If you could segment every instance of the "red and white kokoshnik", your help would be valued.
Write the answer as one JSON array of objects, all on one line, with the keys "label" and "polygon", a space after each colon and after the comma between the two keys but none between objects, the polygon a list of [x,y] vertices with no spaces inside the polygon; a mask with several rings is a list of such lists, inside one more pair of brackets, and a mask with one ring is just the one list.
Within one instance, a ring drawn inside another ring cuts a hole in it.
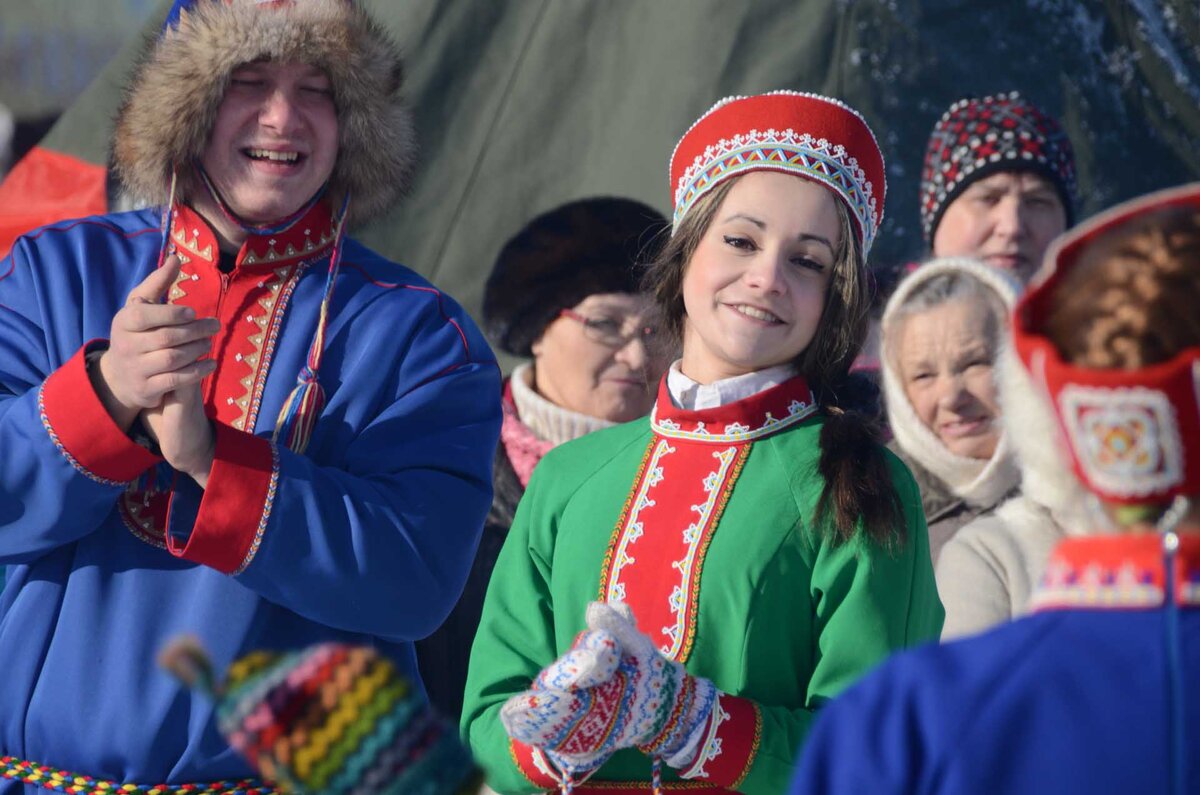
[{"label": "red and white kokoshnik", "polygon": [[872,131],[858,112],[838,100],[814,94],[788,91],[780,91],[749,97],[734,96],[719,101],[684,134],[673,152],[670,163],[670,179],[674,203],[673,222],[675,229],[700,196],[730,177],[754,171],[767,170],[793,174],[825,185],[843,199],[855,220],[864,256],[869,252],[883,218],[886,178],[883,156]]},{"label": "red and white kokoshnik", "polygon": [[1100,236],[1146,212],[1173,207],[1200,208],[1200,183],[1155,193],[1123,204],[1079,226],[1059,239],[1047,254],[1046,266],[1016,308],[1013,326],[1015,350],[1035,380],[1048,394],[1072,457],[1075,473],[1091,491],[1106,499],[1125,504],[1165,502],[1176,496],[1200,492],[1200,444],[1185,445],[1182,440],[1200,438],[1200,348],[1185,349],[1168,362],[1136,370],[1094,369],[1072,366],[1063,361],[1052,343],[1042,335],[1041,326],[1049,311],[1048,300],[1067,272],[1076,265],[1083,250]]}]

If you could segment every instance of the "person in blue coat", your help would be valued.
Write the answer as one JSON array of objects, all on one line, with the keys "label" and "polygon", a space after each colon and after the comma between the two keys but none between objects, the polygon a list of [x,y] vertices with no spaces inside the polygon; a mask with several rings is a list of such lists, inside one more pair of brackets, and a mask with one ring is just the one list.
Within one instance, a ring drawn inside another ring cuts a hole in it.
[{"label": "person in blue coat", "polygon": [[1013,429],[1041,440],[1042,455],[1062,457],[1062,471],[1092,494],[1095,533],[1065,538],[1052,552],[1028,617],[968,639],[898,655],[827,707],[804,748],[791,792],[812,795],[851,793],[1200,793],[1200,503],[1200,252],[1200,183],[1147,196],[1113,209],[1058,239],[1030,291],[1014,311],[1014,354],[1001,387],[1007,402],[1020,404],[1022,425]]},{"label": "person in blue coat", "polygon": [[0,794],[53,785],[56,770],[88,790],[233,792],[265,787],[217,733],[211,709],[154,664],[157,651],[177,634],[193,634],[221,669],[250,650],[286,650],[330,642],[373,646],[418,683],[413,643],[437,628],[460,595],[491,499],[491,465],[501,421],[499,369],[481,333],[455,301],[409,270],[347,238],[344,229],[391,206],[409,180],[414,161],[413,128],[401,96],[402,66],[395,46],[359,6],[342,0],[277,2],[180,0],[133,76],[116,124],[112,157],[125,193],[151,208],[57,223],[20,238],[0,267],[0,560],[7,576],[0,598]]}]

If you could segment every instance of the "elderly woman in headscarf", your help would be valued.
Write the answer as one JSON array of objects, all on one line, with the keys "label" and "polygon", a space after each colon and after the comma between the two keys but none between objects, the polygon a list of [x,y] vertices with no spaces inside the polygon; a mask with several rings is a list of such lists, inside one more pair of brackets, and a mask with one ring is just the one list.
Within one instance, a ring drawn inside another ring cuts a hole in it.
[{"label": "elderly woman in headscarf", "polygon": [[919,485],[929,530],[931,553],[936,564],[942,547],[966,523],[997,506],[1017,485],[1018,473],[1001,427],[993,368],[1016,293],[1015,283],[1005,275],[969,258],[940,258],[918,268],[900,283],[883,312],[881,372],[888,417],[894,437],[891,447],[911,469]]}]

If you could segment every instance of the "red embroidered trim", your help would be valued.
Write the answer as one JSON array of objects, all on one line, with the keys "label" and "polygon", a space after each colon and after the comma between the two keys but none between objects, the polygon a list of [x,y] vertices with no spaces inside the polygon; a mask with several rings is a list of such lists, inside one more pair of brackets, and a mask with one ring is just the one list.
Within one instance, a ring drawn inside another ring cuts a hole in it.
[{"label": "red embroidered trim", "polygon": [[[1071,538],[1060,541],[1050,556],[1041,582],[1032,596],[1030,606],[1033,611],[1068,608],[1097,608],[1132,609],[1163,606],[1165,600],[1166,578],[1161,536],[1156,535],[1100,536]],[[1179,605],[1200,605],[1200,536],[1181,534],[1175,560],[1176,600]]]},{"label": "red embroidered trim", "polygon": [[540,770],[533,761],[534,748],[510,738],[509,743],[509,751],[513,762],[518,770],[532,785],[544,789],[556,789],[561,783]]},{"label": "red embroidered trim", "polygon": [[[689,657],[695,641],[700,581],[707,550],[749,452],[750,442],[715,450],[712,445],[662,438],[656,434],[648,464],[644,464],[627,500],[627,507],[605,554],[601,600],[628,602],[643,629],[654,638],[659,634],[653,629],[660,626],[670,642],[658,648],[663,654],[684,663]],[[710,469],[712,458],[718,462],[715,470]],[[698,514],[689,525],[689,517]]]},{"label": "red embroidered trim", "polygon": [[632,504],[652,454],[659,440],[652,437],[648,444],[634,479],[634,485],[623,506],[615,526],[602,563],[598,600],[605,600],[608,587],[608,581],[616,548],[622,535]]},{"label": "red embroidered trim", "polygon": [[37,393],[38,413],[44,429],[56,448],[76,470],[93,481],[106,486],[124,486],[162,459],[132,441],[113,421],[95,393],[87,373],[85,357],[89,342],[43,382]]},{"label": "red embroidered trim", "polygon": [[733,488],[739,478],[753,443],[748,443],[742,447],[726,480],[726,484],[714,510],[707,530],[697,552],[690,586],[689,601],[689,611],[685,639],[679,658],[679,662],[686,662],[694,645],[698,617],[700,576],[711,541],[732,493]]},{"label": "red embroidered trim", "polygon": [[274,502],[279,466],[276,448],[268,441],[217,423],[213,426],[216,434],[215,458],[191,534],[181,549],[169,534],[166,539],[168,551],[175,556],[206,565],[227,574],[237,574],[250,564],[261,542]]}]

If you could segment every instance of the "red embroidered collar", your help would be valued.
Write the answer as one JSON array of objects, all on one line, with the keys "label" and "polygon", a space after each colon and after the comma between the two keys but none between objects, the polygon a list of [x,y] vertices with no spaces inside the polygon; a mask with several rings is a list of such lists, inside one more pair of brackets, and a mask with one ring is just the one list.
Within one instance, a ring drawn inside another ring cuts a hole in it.
[{"label": "red embroidered collar", "polygon": [[[1111,608],[1118,609],[1160,607],[1164,604],[1165,576],[1163,537],[1156,534],[1069,538],[1060,542],[1050,557],[1041,583],[1032,597],[1031,608],[1037,610],[1080,608]],[[1187,533],[1178,535],[1179,543],[1175,557],[1176,603],[1182,605],[1200,605],[1200,535]]]},{"label": "red embroidered collar", "polygon": [[793,425],[815,413],[817,409],[804,377],[796,376],[780,384],[741,400],[714,408],[701,410],[684,410],[675,406],[668,391],[665,378],[661,380],[658,396],[650,418],[652,428],[657,435],[670,438],[725,444],[749,441],[768,436]]},{"label": "red embroidered collar", "polygon": [[[236,271],[249,270],[258,272],[289,264],[318,255],[331,246],[334,239],[334,219],[328,204],[321,200],[286,230],[277,233],[248,236],[238,253],[235,262]],[[172,223],[171,238],[174,249],[184,263],[199,260],[215,266],[220,256],[216,234],[203,216],[187,205],[181,203],[176,205]]]}]

